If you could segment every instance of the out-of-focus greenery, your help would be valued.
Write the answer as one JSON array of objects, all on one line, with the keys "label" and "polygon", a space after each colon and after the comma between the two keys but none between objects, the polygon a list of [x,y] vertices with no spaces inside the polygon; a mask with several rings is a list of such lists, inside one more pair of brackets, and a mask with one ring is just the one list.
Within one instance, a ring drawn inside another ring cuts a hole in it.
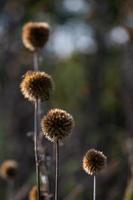
[{"label": "out-of-focus greenery", "polygon": [[86,83],[84,77],[84,68],[78,59],[74,58],[71,58],[73,59],[63,61],[56,64],[53,75],[55,80],[55,93],[53,98],[55,103],[55,105],[62,105],[64,108],[74,110],[78,107],[80,97],[83,95],[83,90],[86,86]]},{"label": "out-of-focus greenery", "polygon": [[127,189],[126,192],[124,200],[129,200],[133,199],[133,188],[132,190],[133,186],[132,180],[129,184]]}]

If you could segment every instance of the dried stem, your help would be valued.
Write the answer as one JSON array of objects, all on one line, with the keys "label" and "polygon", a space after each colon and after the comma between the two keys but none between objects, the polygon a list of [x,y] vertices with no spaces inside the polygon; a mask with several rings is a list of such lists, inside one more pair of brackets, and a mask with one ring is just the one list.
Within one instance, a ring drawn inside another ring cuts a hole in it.
[{"label": "dried stem", "polygon": [[33,55],[33,59],[34,71],[38,71],[39,69],[39,63],[38,52],[36,50]]},{"label": "dried stem", "polygon": [[36,178],[38,190],[38,200],[40,200],[40,168],[39,161],[38,146],[38,129],[39,125],[38,120],[38,101],[35,102],[35,106],[34,121],[34,147],[35,155],[36,171]]},{"label": "dried stem", "polygon": [[93,200],[96,200],[96,175],[94,173],[93,182]]},{"label": "dried stem", "polygon": [[[39,55],[37,51],[36,50],[33,54],[33,61],[34,71],[38,71],[39,69]],[[38,104],[38,122],[41,118],[41,101],[39,101]],[[40,128],[39,131],[40,133]]]},{"label": "dried stem", "polygon": [[[38,51],[35,51],[33,54],[33,59],[34,71],[38,71],[39,69],[39,56]],[[38,124],[40,124],[41,118],[41,102],[42,101],[38,100],[37,105],[38,109],[37,107],[37,116]],[[38,136],[37,140],[39,143],[39,138],[41,130],[40,131],[40,126],[38,126]],[[40,175],[40,173],[40,166],[37,167],[39,168],[35,171],[39,171],[36,173]],[[39,187],[40,189],[40,184],[41,184],[40,180],[40,176],[39,177],[39,178],[37,182],[39,183]],[[39,157],[39,148],[37,153],[38,155]],[[49,190],[48,193],[49,195]]]},{"label": "dried stem", "polygon": [[7,200],[13,200],[14,198],[14,181],[10,180],[7,182]]},{"label": "dried stem", "polygon": [[55,181],[55,200],[58,200],[58,185],[59,171],[59,143],[57,139],[55,148],[56,158],[56,168]]}]

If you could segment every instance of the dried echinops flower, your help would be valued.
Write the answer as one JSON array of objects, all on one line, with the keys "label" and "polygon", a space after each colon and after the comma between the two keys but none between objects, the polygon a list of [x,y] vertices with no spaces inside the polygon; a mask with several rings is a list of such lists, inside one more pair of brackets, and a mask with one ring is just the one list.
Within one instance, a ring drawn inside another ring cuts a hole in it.
[{"label": "dried echinops flower", "polygon": [[74,125],[74,121],[72,115],[71,115],[65,111],[60,109],[53,109],[48,112],[48,113],[42,120],[41,124],[42,130],[47,139],[48,139],[53,142],[56,142],[58,140],[62,140],[62,139],[70,134]]},{"label": "dried echinops flower", "polygon": [[87,173],[91,175],[102,170],[105,166],[107,157],[106,159],[106,156],[100,151],[98,151],[94,149],[89,149],[91,150],[88,150],[83,159],[83,168]]},{"label": "dried echinops flower", "polygon": [[30,101],[35,101],[39,100],[44,101],[48,99],[49,99],[50,91],[52,90],[53,86],[53,81],[50,75],[49,75],[44,72],[36,71],[29,71],[25,74],[20,86],[22,92],[25,98],[26,98]]},{"label": "dried echinops flower", "polygon": [[43,22],[29,22],[25,24],[22,31],[22,40],[25,47],[31,51],[35,51],[41,48],[45,45],[49,38],[49,31],[50,33],[49,25],[47,23]]},{"label": "dried echinops flower", "polygon": [[18,163],[14,160],[7,160],[3,162],[0,168],[0,173],[1,177],[7,180],[12,180],[16,178],[18,170]]},{"label": "dried echinops flower", "polygon": [[33,186],[30,192],[29,196],[29,200],[37,200],[38,196],[38,191],[37,186]]}]

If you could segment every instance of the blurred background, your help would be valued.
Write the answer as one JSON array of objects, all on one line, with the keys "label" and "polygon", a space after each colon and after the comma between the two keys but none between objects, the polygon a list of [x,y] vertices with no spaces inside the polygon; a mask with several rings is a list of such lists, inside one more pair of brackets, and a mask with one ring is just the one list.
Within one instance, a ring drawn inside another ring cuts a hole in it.
[{"label": "blurred background", "polygon": [[[61,147],[60,170],[60,200],[83,200],[92,199],[92,177],[87,175],[82,169],[82,159],[84,155],[89,148],[95,148],[104,152],[108,159],[108,163],[107,167],[97,178],[97,199],[108,200],[133,200],[133,109],[133,0],[22,0],[0,0],[0,164],[7,159],[14,159],[18,161],[19,165],[19,171],[17,179],[15,183],[15,191],[16,199],[20,200],[24,200],[28,199],[27,195],[31,186],[35,184],[35,173],[33,143],[33,105],[24,99],[20,91],[19,85],[23,74],[28,70],[33,68],[33,63],[32,54],[27,51],[24,47],[21,40],[21,33],[23,25],[29,21],[45,21],[49,23],[51,27],[51,32],[50,39],[46,47],[40,54],[40,70],[44,70],[52,75],[55,82],[55,90],[50,101],[43,104],[43,116],[51,107],[59,107],[73,114],[76,126],[71,137],[67,139]],[[48,171],[50,178],[50,192],[53,193],[54,177],[53,171],[54,167],[53,162],[54,158],[52,145],[44,139],[43,143],[45,147],[44,163],[48,162]],[[7,184],[5,180],[0,179],[0,199],[7,200]]]}]

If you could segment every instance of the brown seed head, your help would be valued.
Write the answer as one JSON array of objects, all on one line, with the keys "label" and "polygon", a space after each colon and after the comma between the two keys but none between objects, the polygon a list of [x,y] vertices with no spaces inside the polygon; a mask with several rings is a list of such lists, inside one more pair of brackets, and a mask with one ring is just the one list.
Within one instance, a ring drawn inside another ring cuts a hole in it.
[{"label": "brown seed head", "polygon": [[[38,190],[37,186],[33,186],[29,194],[29,200],[38,200]],[[44,200],[44,196],[41,195],[40,198],[40,200]]]},{"label": "brown seed head", "polygon": [[0,168],[0,171],[1,177],[7,180],[12,180],[16,178],[18,170],[18,163],[14,160],[7,160],[3,162]]},{"label": "brown seed head", "polygon": [[83,168],[88,174],[93,175],[91,174],[101,171],[105,166],[107,157],[106,159],[106,157],[103,153],[94,149],[90,149],[85,155],[83,159]]},{"label": "brown seed head", "polygon": [[62,140],[62,139],[70,134],[74,125],[74,121],[72,116],[70,114],[63,110],[59,109],[53,109],[48,112],[48,113],[42,120],[41,124],[42,130],[44,134],[50,141],[55,142],[58,140]]},{"label": "brown seed head", "polygon": [[44,72],[36,71],[38,72],[32,71],[28,71],[24,76],[24,77],[20,85],[21,91],[23,93],[24,97],[28,99],[30,101],[35,101],[39,100],[44,101],[49,99],[50,91],[52,90],[53,86],[53,81],[50,75],[49,75]]},{"label": "brown seed head", "polygon": [[37,200],[38,198],[38,191],[37,186],[33,186],[29,194],[29,200]]},{"label": "brown seed head", "polygon": [[45,45],[49,38],[49,31],[50,33],[49,25],[47,23],[41,22],[29,22],[25,24],[22,31],[22,40],[25,47],[31,51],[36,51],[36,50],[41,48]]}]

